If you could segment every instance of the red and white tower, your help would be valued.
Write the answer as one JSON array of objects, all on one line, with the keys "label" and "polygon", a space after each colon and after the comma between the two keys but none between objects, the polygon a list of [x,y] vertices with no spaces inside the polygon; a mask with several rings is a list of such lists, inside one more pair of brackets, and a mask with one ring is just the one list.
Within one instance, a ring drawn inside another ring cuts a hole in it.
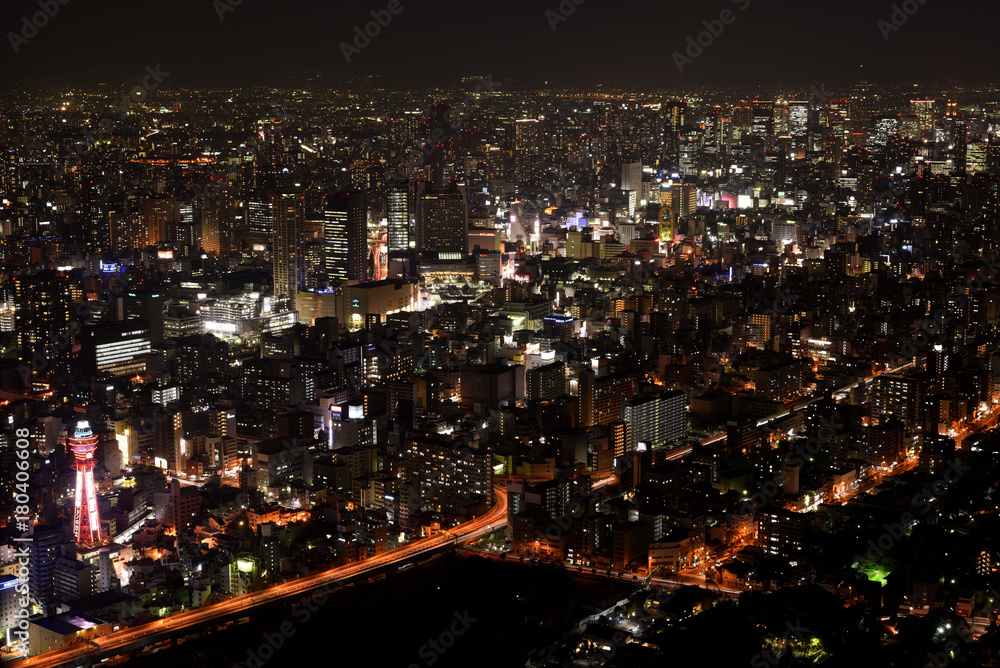
[{"label": "red and white tower", "polygon": [[94,453],[98,444],[98,437],[93,434],[87,421],[78,421],[74,433],[69,439],[69,444],[75,458],[75,466],[77,473],[76,482],[74,522],[74,534],[77,544],[86,545],[96,544],[102,541],[99,513],[96,496],[93,471],[95,466]]}]

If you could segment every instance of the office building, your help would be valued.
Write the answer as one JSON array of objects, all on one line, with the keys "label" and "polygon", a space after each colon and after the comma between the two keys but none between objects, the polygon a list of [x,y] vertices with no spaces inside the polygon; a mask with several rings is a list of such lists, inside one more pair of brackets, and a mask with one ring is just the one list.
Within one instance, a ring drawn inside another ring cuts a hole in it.
[{"label": "office building", "polygon": [[424,193],[419,200],[417,220],[417,247],[420,252],[433,252],[438,254],[439,259],[459,259],[467,254],[467,213],[464,193],[453,183],[449,188]]},{"label": "office building", "polygon": [[325,208],[323,270],[328,280],[335,284],[349,281],[367,281],[367,228],[368,210],[367,195],[361,191],[335,193],[326,197]]},{"label": "office building", "polygon": [[410,203],[411,199],[409,181],[398,183],[390,184],[387,193],[387,249],[389,253],[409,251],[411,245],[411,208]]},{"label": "office building", "polygon": [[151,338],[148,322],[141,320],[126,320],[85,327],[81,336],[81,352],[80,356],[83,372],[89,376],[95,376],[106,373],[118,377],[132,377],[146,373],[146,357],[151,351]]}]

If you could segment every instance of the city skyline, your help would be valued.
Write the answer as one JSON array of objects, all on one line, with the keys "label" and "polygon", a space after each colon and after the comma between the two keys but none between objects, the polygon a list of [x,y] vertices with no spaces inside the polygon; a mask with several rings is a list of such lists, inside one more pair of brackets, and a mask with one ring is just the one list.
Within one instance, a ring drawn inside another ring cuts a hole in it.
[{"label": "city skyline", "polygon": [[181,0],[168,6],[112,0],[12,0],[0,14],[5,33],[0,122],[0,662],[36,668],[94,664],[205,668],[335,663],[387,666],[609,666],[965,668],[1000,664],[1000,85],[990,81],[992,5],[972,8],[924,0],[826,5],[740,0],[674,5],[567,0],[480,5],[383,0],[345,6],[248,0]]}]

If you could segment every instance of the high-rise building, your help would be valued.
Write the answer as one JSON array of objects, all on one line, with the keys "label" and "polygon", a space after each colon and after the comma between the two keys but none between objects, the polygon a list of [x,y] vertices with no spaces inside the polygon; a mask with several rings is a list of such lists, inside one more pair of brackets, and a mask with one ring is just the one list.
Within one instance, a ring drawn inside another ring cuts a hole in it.
[{"label": "high-rise building", "polygon": [[580,373],[579,388],[581,407],[580,422],[582,426],[592,426],[598,424],[608,424],[619,419],[622,405],[634,396],[636,387],[636,373],[624,372],[608,374],[598,377],[593,369],[586,369]]},{"label": "high-rise building", "polygon": [[789,134],[793,137],[803,137],[808,133],[809,113],[810,106],[808,101],[788,101],[788,128]]},{"label": "high-rise building", "polygon": [[541,176],[541,132],[539,120],[535,118],[525,118],[507,122],[508,142],[512,162],[510,172],[514,180],[520,182],[536,180]]},{"label": "high-rise building", "polygon": [[901,420],[906,427],[911,427],[918,421],[921,396],[921,388],[918,377],[893,374],[887,374],[878,377],[875,381],[872,393],[872,415],[881,423],[889,414]]},{"label": "high-rise building", "polygon": [[234,247],[234,232],[239,215],[235,198],[221,190],[206,198],[201,207],[202,247],[206,252],[216,255],[232,251]]},{"label": "high-rise building", "polygon": [[629,424],[629,449],[635,451],[640,442],[646,444],[648,449],[683,437],[687,424],[687,398],[685,392],[676,389],[661,396],[647,396],[631,400],[622,405],[621,420]]},{"label": "high-rise building", "polygon": [[271,196],[265,195],[256,195],[249,198],[247,202],[247,231],[251,239],[265,242],[270,239],[273,232]]},{"label": "high-rise building", "polygon": [[526,372],[526,391],[527,399],[535,401],[551,401],[566,393],[566,386],[565,363],[557,361],[531,369]]},{"label": "high-rise building", "polygon": [[465,197],[456,185],[452,184],[448,189],[427,192],[420,196],[417,220],[417,245],[419,250],[436,252],[440,259],[457,259],[467,254],[467,243],[466,238],[467,230]]},{"label": "high-rise building", "polygon": [[29,594],[32,602],[43,608],[54,601],[54,578],[56,563],[63,553],[64,539],[62,530],[58,528],[47,528],[41,527],[34,530],[30,544],[29,575]]},{"label": "high-rise building", "polygon": [[36,376],[48,379],[69,374],[72,349],[70,334],[70,315],[71,307],[70,282],[65,276],[54,271],[47,271],[32,275],[15,277],[15,299],[14,330],[17,337],[19,359],[21,363],[31,368]]},{"label": "high-rise building", "polygon": [[76,478],[74,522],[74,536],[77,543],[83,545],[99,544],[102,540],[100,517],[96,495],[93,471],[95,466],[94,453],[96,451],[99,439],[91,430],[89,423],[85,421],[78,421],[73,434],[69,439],[69,445],[75,459]]},{"label": "high-rise building", "polygon": [[910,100],[911,112],[917,116],[919,139],[933,139],[934,131],[935,100]]},{"label": "high-rise building", "polygon": [[145,356],[151,352],[151,340],[149,324],[142,320],[127,320],[118,322],[101,324],[85,328],[81,336],[81,352],[80,357],[84,373],[90,376],[106,373],[120,377],[128,377],[143,373],[147,370]]},{"label": "high-rise building", "polygon": [[296,192],[282,192],[271,195],[271,218],[273,227],[272,242],[273,240],[272,255],[275,296],[286,296],[293,299],[305,282],[305,256],[303,251],[304,197]]},{"label": "high-rise building", "polygon": [[692,183],[674,183],[660,189],[660,205],[669,207],[673,212],[675,221],[693,214],[697,211],[697,185]]},{"label": "high-rise building", "polygon": [[760,137],[769,138],[773,136],[774,132],[774,101],[767,101],[755,100],[753,103],[751,133]]},{"label": "high-rise building", "polygon": [[[493,500],[493,479],[492,454],[488,448],[456,447],[453,442],[434,436],[414,436],[407,439],[403,448],[403,477],[406,482],[415,483],[420,507],[447,515],[464,515],[481,504],[490,504]],[[417,503],[413,503],[408,514],[411,522],[414,517]]]},{"label": "high-rise building", "polygon": [[862,427],[861,434],[860,454],[862,459],[870,465],[888,468],[905,459],[906,450],[904,438],[904,428],[901,421],[893,419],[889,419],[879,424]]},{"label": "high-rise building", "polygon": [[387,249],[390,253],[410,250],[410,237],[411,215],[409,181],[389,185],[387,193],[387,214],[388,230]]},{"label": "high-rise building", "polygon": [[622,169],[622,180],[621,189],[629,193],[629,217],[634,216],[637,205],[642,198],[642,162],[632,162],[623,164]]},{"label": "high-rise building", "polygon": [[325,239],[324,260],[324,271],[329,280],[340,283],[348,280],[365,281],[367,277],[366,253],[367,245],[367,195],[361,191],[335,193],[326,198],[324,235]]}]

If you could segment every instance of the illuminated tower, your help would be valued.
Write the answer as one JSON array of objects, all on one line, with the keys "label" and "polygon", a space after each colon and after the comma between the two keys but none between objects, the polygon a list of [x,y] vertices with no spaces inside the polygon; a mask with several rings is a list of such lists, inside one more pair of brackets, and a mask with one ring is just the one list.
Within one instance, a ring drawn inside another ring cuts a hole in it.
[{"label": "illuminated tower", "polygon": [[70,447],[75,457],[75,467],[77,472],[74,520],[74,537],[79,545],[99,544],[102,540],[99,512],[96,496],[93,471],[95,466],[94,455],[98,442],[98,437],[92,433],[88,421],[79,421],[76,426],[74,435],[69,438]]}]

